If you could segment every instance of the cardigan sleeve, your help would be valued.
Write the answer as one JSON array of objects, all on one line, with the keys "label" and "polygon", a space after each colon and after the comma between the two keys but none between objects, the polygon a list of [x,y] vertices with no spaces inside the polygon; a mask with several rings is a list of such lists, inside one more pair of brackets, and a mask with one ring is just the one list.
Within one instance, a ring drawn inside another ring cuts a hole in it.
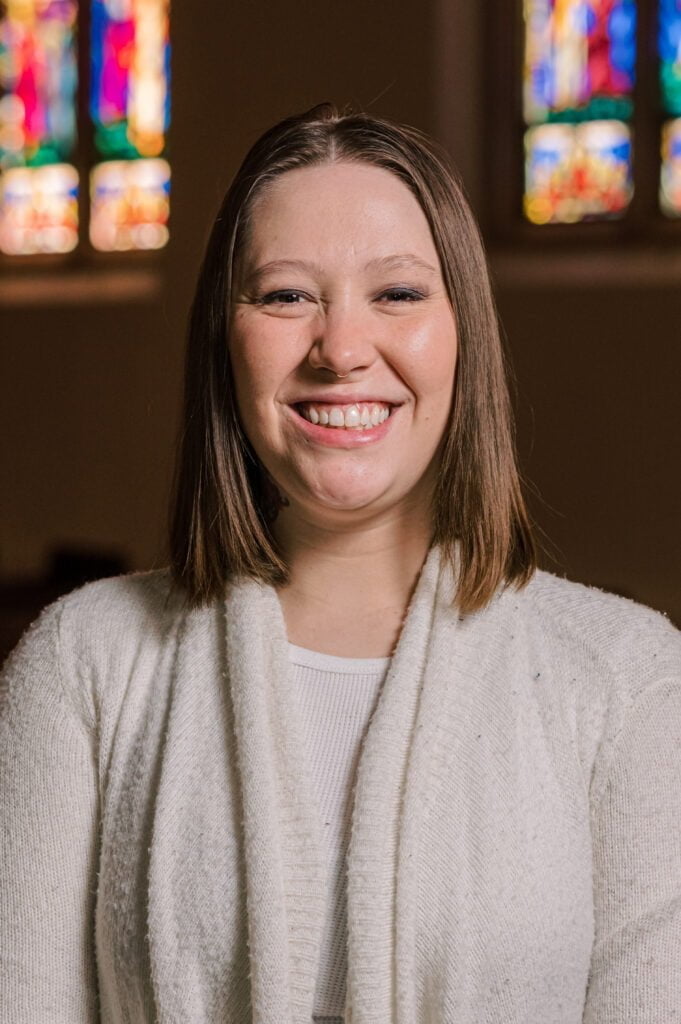
[{"label": "cardigan sleeve", "polygon": [[678,676],[645,688],[629,710],[616,744],[606,784],[592,815],[594,874],[595,938],[583,1024],[657,1024],[662,1021],[681,1021],[681,671]]},{"label": "cardigan sleeve", "polygon": [[0,695],[0,994],[0,1020],[17,1024],[94,1024],[98,1019],[94,943],[98,802],[93,723],[65,688],[61,679],[59,630],[60,604],[50,607],[30,629],[7,662],[1,678]]}]

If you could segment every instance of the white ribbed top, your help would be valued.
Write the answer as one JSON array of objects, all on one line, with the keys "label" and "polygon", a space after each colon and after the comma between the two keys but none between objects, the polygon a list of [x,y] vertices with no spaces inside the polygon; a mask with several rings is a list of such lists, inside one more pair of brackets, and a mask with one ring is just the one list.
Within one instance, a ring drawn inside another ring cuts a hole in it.
[{"label": "white ribbed top", "polygon": [[350,836],[352,796],[360,750],[390,662],[389,658],[361,659],[326,655],[288,644],[292,673],[306,744],[305,752],[316,791],[326,844],[329,867],[329,883],[313,1018],[319,1024],[342,1024],[346,993],[347,953],[347,916],[345,874],[345,860]]}]

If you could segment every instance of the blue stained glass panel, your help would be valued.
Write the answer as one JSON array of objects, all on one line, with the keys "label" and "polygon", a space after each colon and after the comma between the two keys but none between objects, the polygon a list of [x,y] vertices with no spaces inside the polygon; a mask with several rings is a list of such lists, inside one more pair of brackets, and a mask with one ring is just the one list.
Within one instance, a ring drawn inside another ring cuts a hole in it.
[{"label": "blue stained glass panel", "polygon": [[658,32],[658,50],[660,65],[660,78],[662,105],[666,113],[673,116],[681,116],[681,0],[660,0],[659,5]]},{"label": "blue stained glass panel", "polygon": [[169,67],[170,57],[168,0],[91,0],[91,66],[90,111],[95,128],[95,145],[101,157],[107,159],[133,159],[139,157],[157,157],[163,153],[170,116]]},{"label": "blue stained glass panel", "polygon": [[632,95],[635,77],[637,10],[635,0],[525,0],[525,73],[524,104],[525,120],[528,125],[550,121],[566,121],[615,119],[628,120],[632,112]]}]

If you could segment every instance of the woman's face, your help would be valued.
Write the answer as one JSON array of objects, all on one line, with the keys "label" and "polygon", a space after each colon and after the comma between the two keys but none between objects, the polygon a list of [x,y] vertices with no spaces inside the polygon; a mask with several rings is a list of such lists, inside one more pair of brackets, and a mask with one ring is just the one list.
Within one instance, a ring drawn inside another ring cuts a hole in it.
[{"label": "woman's face", "polygon": [[338,162],[298,169],[283,174],[255,201],[248,237],[236,274],[229,343],[240,420],[253,448],[292,508],[329,524],[356,520],[359,514],[390,514],[429,502],[439,446],[450,413],[457,356],[455,319],[443,282],[437,252],[424,213],[407,187],[389,171],[362,163]]}]

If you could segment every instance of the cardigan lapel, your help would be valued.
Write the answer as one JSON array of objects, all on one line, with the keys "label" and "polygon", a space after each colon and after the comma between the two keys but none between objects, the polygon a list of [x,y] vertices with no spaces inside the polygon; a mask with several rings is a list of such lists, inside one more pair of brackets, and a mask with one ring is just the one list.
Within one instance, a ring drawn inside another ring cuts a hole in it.
[{"label": "cardigan lapel", "polygon": [[[398,877],[411,877],[415,864],[410,864],[413,834],[410,822],[405,820],[404,803],[413,738],[416,732],[424,676],[429,658],[433,621],[438,605],[446,604],[449,619],[457,619],[452,613],[453,579],[450,571],[440,572],[439,549],[432,549],[423,568],[366,739],[358,767],[348,859],[348,976],[345,1015],[346,1024],[386,1024],[397,1021],[413,1024],[414,999],[413,948],[408,948],[414,933],[411,903],[404,903]],[[409,883],[404,896],[411,896],[413,888]]]},{"label": "cardigan lapel", "polygon": [[[304,754],[304,743],[290,676],[285,625],[275,590],[252,581],[238,581],[227,590],[227,653],[243,806],[253,1024],[310,1024],[317,977],[328,872],[316,796]],[[364,743],[357,771],[347,865],[348,951],[346,1024],[413,1024],[415,1008],[413,958],[415,885],[412,856],[418,834],[420,790],[430,752],[427,737],[419,735],[423,686],[426,675],[449,676],[444,664],[452,647],[442,634],[455,632],[458,619],[451,606],[454,590],[453,572],[440,565],[439,549],[432,549],[424,565]]]},{"label": "cardigan lapel", "polygon": [[253,1024],[310,1024],[318,968],[327,881],[327,868],[317,800],[304,755],[304,744],[290,677],[285,625],[275,590],[255,582],[241,580],[228,589],[226,604],[227,660],[233,706],[243,812]]}]

